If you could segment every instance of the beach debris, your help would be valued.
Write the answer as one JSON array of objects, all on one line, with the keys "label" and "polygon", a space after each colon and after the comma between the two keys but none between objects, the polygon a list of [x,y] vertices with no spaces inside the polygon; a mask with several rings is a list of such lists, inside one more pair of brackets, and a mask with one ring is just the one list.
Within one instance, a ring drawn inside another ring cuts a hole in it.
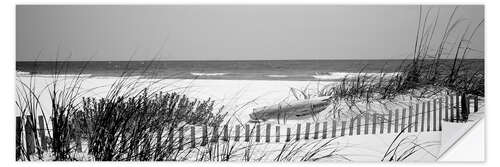
[{"label": "beach debris", "polygon": [[289,102],[283,102],[273,105],[258,108],[254,108],[252,113],[250,115],[251,120],[248,122],[259,122],[264,121],[275,118],[278,120],[280,119],[301,119],[312,116],[326,109],[330,105],[331,97],[329,96],[324,96],[320,97],[308,99]]}]

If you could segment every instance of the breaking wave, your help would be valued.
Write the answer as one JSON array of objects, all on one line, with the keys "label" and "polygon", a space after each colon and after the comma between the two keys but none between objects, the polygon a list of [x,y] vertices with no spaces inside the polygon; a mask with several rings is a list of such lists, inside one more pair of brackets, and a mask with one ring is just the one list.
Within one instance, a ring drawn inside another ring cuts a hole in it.
[{"label": "breaking wave", "polygon": [[227,74],[225,73],[201,73],[191,72],[191,75],[198,76],[222,76]]},{"label": "breaking wave", "polygon": [[377,77],[375,78],[382,77],[393,77],[399,74],[399,72],[385,73],[356,73],[338,72],[329,72],[327,73],[318,73],[312,76],[313,78],[321,80],[340,80],[346,78],[354,78],[360,75],[364,77]]}]

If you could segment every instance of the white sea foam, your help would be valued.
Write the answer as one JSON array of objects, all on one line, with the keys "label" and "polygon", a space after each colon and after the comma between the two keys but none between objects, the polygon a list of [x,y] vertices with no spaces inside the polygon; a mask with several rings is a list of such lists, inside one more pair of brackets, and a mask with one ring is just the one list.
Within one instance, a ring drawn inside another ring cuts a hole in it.
[{"label": "white sea foam", "polygon": [[198,76],[222,76],[227,74],[225,73],[202,73],[192,72],[191,75]]},{"label": "white sea foam", "polygon": [[61,74],[57,75],[47,74],[33,74],[33,76],[45,78],[52,78],[57,76],[57,78],[74,78],[78,77],[83,78],[87,78],[93,76],[90,74]]},{"label": "white sea foam", "polygon": [[30,75],[30,72],[18,71],[16,71],[16,75]]},{"label": "white sea foam", "polygon": [[338,80],[346,78],[354,78],[359,75],[369,77],[391,77],[395,76],[400,73],[399,72],[385,73],[356,73],[338,72],[327,72],[329,73],[321,74],[316,74],[312,76],[313,78],[321,80]]},{"label": "white sea foam", "polygon": [[288,75],[265,75],[272,78],[284,78],[288,77]]}]

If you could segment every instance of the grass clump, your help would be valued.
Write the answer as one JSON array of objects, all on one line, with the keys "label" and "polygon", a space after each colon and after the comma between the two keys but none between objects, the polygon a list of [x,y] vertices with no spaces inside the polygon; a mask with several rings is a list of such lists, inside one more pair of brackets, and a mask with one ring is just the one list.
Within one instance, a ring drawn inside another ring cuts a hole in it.
[{"label": "grass clump", "polygon": [[174,160],[183,146],[178,137],[180,130],[189,125],[204,125],[217,126],[221,124],[225,116],[220,112],[213,114],[213,109],[214,101],[210,100],[201,101],[197,100],[192,100],[183,95],[176,93],[149,93],[145,88],[139,96],[126,97],[120,96],[109,99],[101,98],[102,99],[88,98],[83,99],[83,104],[78,122],[82,128],[85,137],[89,142],[89,153],[97,160],[109,161],[114,160]]}]

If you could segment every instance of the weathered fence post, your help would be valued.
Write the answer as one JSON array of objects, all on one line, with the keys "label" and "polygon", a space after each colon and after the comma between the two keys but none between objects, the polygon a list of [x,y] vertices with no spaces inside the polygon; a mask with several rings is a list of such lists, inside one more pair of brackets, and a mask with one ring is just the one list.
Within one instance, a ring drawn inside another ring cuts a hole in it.
[{"label": "weathered fence post", "polygon": [[17,116],[16,119],[16,160],[23,160],[25,159],[21,156],[22,154],[22,142],[21,138],[22,130],[22,121],[20,116]]},{"label": "weathered fence post", "polygon": [[412,116],[413,118],[413,109],[411,104],[409,107],[408,122],[408,128],[407,132],[412,132],[412,127],[414,126],[413,123]]},{"label": "weathered fence post", "polygon": [[346,124],[346,121],[342,121],[341,124],[341,136],[345,136],[345,130],[346,126],[345,128]]},{"label": "weathered fence post", "polygon": [[28,115],[26,119],[25,127],[24,128],[25,132],[26,148],[26,155],[29,156],[35,152],[34,134],[34,131],[33,117],[32,115]]},{"label": "weathered fence post", "polygon": [[[45,133],[45,129],[46,131],[45,126],[44,118],[43,116],[39,116],[38,119],[39,127],[38,131],[39,133],[42,150],[46,151],[47,149],[47,139]],[[81,150],[81,146],[80,144],[80,148]]]},{"label": "weathered fence post", "polygon": [[367,135],[369,131],[369,119],[370,117],[368,113],[366,113],[365,116],[365,121],[364,130],[364,134]]},{"label": "weathered fence post", "polygon": [[361,134],[361,117],[357,117],[356,120],[357,124],[356,128],[357,126],[356,134],[359,135]]},{"label": "weathered fence post", "polygon": [[383,113],[380,118],[380,134],[383,134],[384,132],[384,128],[385,118]]},{"label": "weathered fence post", "polygon": [[323,126],[322,139],[326,139],[327,137],[327,126],[328,122],[323,122]]},{"label": "weathered fence post", "polygon": [[425,130],[425,117],[426,111],[425,113],[426,103],[424,102],[422,102],[422,106],[421,113],[422,114],[421,117],[421,125],[420,132],[426,131]]},{"label": "weathered fence post", "polygon": [[240,125],[236,125],[235,128],[235,136],[234,141],[239,141],[240,137]]},{"label": "weathered fence post", "polygon": [[249,142],[250,140],[250,125],[246,124],[245,125],[245,142]]},{"label": "weathered fence post", "polygon": [[179,130],[179,135],[178,133],[179,137],[179,141],[178,139],[179,145],[179,150],[182,150],[183,148],[184,142],[183,144],[184,140],[184,127],[180,127]]},{"label": "weathered fence post", "polygon": [[415,108],[415,119],[414,128],[414,132],[418,132],[419,126],[418,127],[419,123],[419,103],[416,103]]},{"label": "weathered fence post", "polygon": [[406,127],[406,108],[403,108],[402,111],[401,127],[401,131],[404,131]]},{"label": "weathered fence post", "polygon": [[470,112],[469,104],[469,100],[467,99],[469,99],[465,93],[462,93],[461,96],[461,118],[460,120],[464,122],[468,121],[468,117]]},{"label": "weathered fence post", "polygon": [[394,124],[395,129],[394,127],[394,133],[399,133],[399,118],[400,120],[399,114],[399,110],[397,109],[395,109],[395,113]]},{"label": "weathered fence post", "polygon": [[430,124],[431,120],[430,122],[430,117],[431,113],[430,115],[431,110],[430,105],[430,101],[427,101],[427,131],[430,131]]},{"label": "weathered fence post", "polygon": [[455,104],[456,111],[455,109],[456,115],[455,114],[456,118],[456,122],[460,122],[461,118],[460,120],[461,116],[460,111],[461,111],[460,104],[460,99],[459,101],[460,96],[459,95],[455,95],[455,101],[456,99]]},{"label": "weathered fence post", "polygon": [[455,120],[454,111],[455,107],[454,104],[454,100],[453,95],[451,95],[449,96],[450,100],[450,107],[449,105],[450,113],[450,122],[454,122]]},{"label": "weathered fence post", "polygon": [[336,137],[336,132],[337,128],[336,130],[337,124],[336,120],[333,120],[332,123],[332,138]]},{"label": "weathered fence post", "polygon": [[437,121],[436,123],[437,119],[437,110],[436,99],[433,99],[433,131],[436,131],[437,129]]},{"label": "weathered fence post", "polygon": [[478,96],[474,96],[474,112],[478,112],[478,111],[479,106],[478,108],[479,101]]},{"label": "weathered fence post", "polygon": [[319,133],[319,123],[315,123],[315,129],[313,139],[318,139]]},{"label": "weathered fence post", "polygon": [[268,143],[270,142],[270,136],[271,128],[271,124],[267,123],[269,124],[266,124],[266,135],[265,142]]},{"label": "weathered fence post", "polygon": [[444,119],[445,121],[449,121],[449,113],[448,109],[449,111],[449,105],[448,107],[449,101],[448,96],[445,96],[444,111],[445,116]]},{"label": "weathered fence post", "polygon": [[392,115],[392,110],[389,110],[388,122],[387,133],[391,133],[392,131],[392,126],[391,128],[392,122],[392,117],[393,113]]},{"label": "weathered fence post", "polygon": [[375,113],[372,118],[372,134],[376,134],[376,131],[377,117]]},{"label": "weathered fence post", "polygon": [[77,132],[74,137],[76,147],[75,148],[77,152],[82,152],[82,146],[81,137],[81,133]]},{"label": "weathered fence post", "polygon": [[195,148],[196,146],[195,130],[195,127],[193,126],[190,127],[191,131],[190,135],[191,137],[191,148]]},{"label": "weathered fence post", "polygon": [[349,126],[349,135],[352,136],[353,134],[354,119],[355,118],[351,118]]},{"label": "weathered fence post", "polygon": [[203,125],[205,126],[202,126],[202,141],[201,146],[205,146],[208,142],[208,130],[207,125]]},{"label": "weathered fence post", "polygon": [[275,135],[276,137],[275,142],[278,142],[276,143],[280,142],[280,127],[278,124],[276,127],[276,131]]},{"label": "weathered fence post", "polygon": [[439,114],[438,118],[439,122],[439,126],[438,130],[441,131],[442,131],[442,106],[443,108],[442,98],[439,98],[439,102],[438,100],[439,106],[439,111],[438,115]]},{"label": "weathered fence post", "polygon": [[218,126],[213,126],[213,130],[212,135],[211,142],[218,142],[219,136]]},{"label": "weathered fence post", "polygon": [[310,122],[306,123],[306,126],[304,139],[307,140],[309,139],[310,127],[311,124],[309,123]]},{"label": "weathered fence post", "polygon": [[228,125],[227,124],[223,126],[223,141],[229,141],[229,136]]},{"label": "weathered fence post", "polygon": [[260,134],[261,130],[260,125],[256,125],[256,140],[254,141],[259,142],[260,142],[261,137]]},{"label": "weathered fence post", "polygon": [[301,123],[297,124],[296,131],[296,141],[299,141],[300,139],[301,124],[299,124]]}]

